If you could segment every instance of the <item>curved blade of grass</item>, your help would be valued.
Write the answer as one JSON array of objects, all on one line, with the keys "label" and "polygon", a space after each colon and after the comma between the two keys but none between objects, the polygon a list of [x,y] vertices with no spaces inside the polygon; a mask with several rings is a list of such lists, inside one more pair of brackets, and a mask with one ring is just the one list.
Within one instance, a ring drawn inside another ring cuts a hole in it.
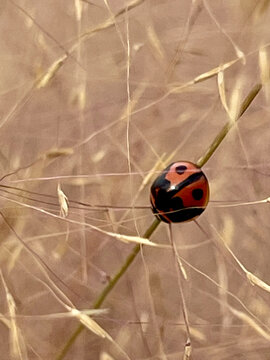
[{"label": "curved blade of grass", "polygon": [[[262,88],[262,84],[258,83],[250,91],[247,96],[242,103],[236,121],[230,121],[223,127],[209,147],[203,156],[197,161],[197,165],[201,167],[208,161],[230,130],[235,124],[238,119],[243,115]],[[141,244],[135,245],[122,266],[119,270],[110,281],[101,293],[97,298],[93,306],[93,309],[97,309],[101,306],[108,295],[132,263],[136,257],[140,250]],[[56,360],[62,360],[65,356],[79,335],[85,328],[81,323],[70,337],[56,358]],[[156,229],[161,222],[156,218],[146,231],[143,237],[149,239]]]}]

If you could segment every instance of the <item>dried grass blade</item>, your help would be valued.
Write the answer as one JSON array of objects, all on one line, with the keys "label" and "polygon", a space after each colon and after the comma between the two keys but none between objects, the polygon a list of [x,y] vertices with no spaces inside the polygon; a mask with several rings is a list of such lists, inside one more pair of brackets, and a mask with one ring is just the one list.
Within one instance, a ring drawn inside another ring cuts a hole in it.
[{"label": "dried grass blade", "polygon": [[183,360],[187,360],[191,359],[191,356],[192,348],[190,340],[188,339],[185,345]]},{"label": "dried grass blade", "polygon": [[72,309],[71,312],[72,315],[77,317],[82,324],[91,331],[100,337],[110,339],[108,340],[112,341],[112,339],[108,333],[90,317],[76,309]]},{"label": "dried grass blade", "polygon": [[251,317],[246,314],[231,307],[230,308],[231,312],[238,318],[247,324],[251,327],[260,335],[265,339],[268,341],[270,341],[270,334],[264,330],[261,326],[259,326],[257,322],[252,319]]},{"label": "dried grass blade", "polygon": [[6,283],[2,273],[2,270],[0,273],[3,285],[5,290],[8,308],[9,312],[10,320],[10,345],[11,359],[26,360],[28,359],[28,356],[24,339],[16,321],[16,305],[12,295],[9,290]]},{"label": "dried grass blade", "polygon": [[58,184],[57,189],[58,200],[60,205],[60,216],[64,217],[64,218],[68,216],[69,205],[68,198],[62,190],[60,184]]},{"label": "dried grass blade", "polygon": [[256,285],[266,291],[270,293],[270,285],[266,283],[262,280],[257,277],[257,276],[252,273],[248,271],[246,273],[247,278],[250,282],[252,285]]},{"label": "dried grass blade", "polygon": [[224,76],[224,71],[222,70],[221,69],[218,73],[217,78],[219,94],[221,102],[225,110],[229,116],[230,118],[230,112],[228,107],[227,102],[225,91]]}]

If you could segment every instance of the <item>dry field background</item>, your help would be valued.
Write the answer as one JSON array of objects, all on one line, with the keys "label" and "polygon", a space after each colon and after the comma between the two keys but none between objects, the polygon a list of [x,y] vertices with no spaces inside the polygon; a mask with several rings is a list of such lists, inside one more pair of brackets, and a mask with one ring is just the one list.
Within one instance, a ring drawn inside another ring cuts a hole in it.
[{"label": "dry field background", "polygon": [[[187,307],[192,353],[193,360],[265,360],[270,358],[270,274],[269,259],[270,209],[266,200],[270,195],[269,166],[270,138],[268,78],[270,49],[270,2],[266,0],[197,1],[181,0],[92,0],[0,0],[0,65],[1,73],[0,165],[2,178],[0,188],[1,212],[0,275],[0,359],[89,359],[93,360],[132,359],[170,360],[183,359],[187,336],[179,285],[180,277]],[[166,224],[160,224],[150,240],[168,247],[144,246],[133,263],[100,307],[107,310],[91,317],[101,328],[84,318],[112,277],[121,267],[134,245],[117,239],[114,234],[142,236],[154,219],[149,207],[149,188],[156,172],[175,160],[198,161],[226,122],[234,119],[240,104],[255,84],[262,82],[263,87],[246,112],[234,126],[204,167],[211,189],[210,204],[198,221],[173,225],[173,238],[189,279],[185,280],[176,268]],[[63,350],[83,319],[88,326]],[[69,213],[65,214],[65,196],[69,198]]]}]

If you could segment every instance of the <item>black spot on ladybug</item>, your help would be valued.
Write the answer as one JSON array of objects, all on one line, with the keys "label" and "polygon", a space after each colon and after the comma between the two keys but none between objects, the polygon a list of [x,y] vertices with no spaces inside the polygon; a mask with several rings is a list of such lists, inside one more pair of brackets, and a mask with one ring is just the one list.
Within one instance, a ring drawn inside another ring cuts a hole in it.
[{"label": "black spot on ladybug", "polygon": [[177,196],[177,197],[172,198],[170,201],[170,207],[172,211],[175,211],[183,208],[184,207],[183,203],[182,198]]},{"label": "black spot on ladybug", "polygon": [[158,195],[155,200],[155,206],[157,209],[161,209],[165,211],[169,211],[168,194],[167,192],[162,189],[161,188],[158,194]]},{"label": "black spot on ladybug", "polygon": [[196,201],[197,199],[197,201],[202,199],[203,195],[203,190],[198,188],[199,189],[194,189],[192,192],[192,196]]},{"label": "black spot on ladybug", "polygon": [[175,170],[177,173],[178,174],[180,175],[184,173],[187,168],[185,165],[180,165],[176,167]]},{"label": "black spot on ladybug", "polygon": [[170,200],[169,204],[168,204],[170,208],[169,207],[170,212],[167,215],[168,218],[173,222],[177,222],[179,217],[179,211],[181,211],[184,207],[182,199],[179,197],[175,197]]},{"label": "black spot on ladybug", "polygon": [[151,200],[152,210],[154,214],[158,219],[167,223],[171,222],[169,221],[170,220],[165,217],[163,216],[162,215],[160,212],[155,206],[152,200],[151,198]]},{"label": "black spot on ladybug", "polygon": [[173,222],[182,222],[187,221],[194,218],[195,217],[199,216],[204,210],[204,208],[200,207],[195,207],[191,208],[187,208],[177,209],[176,211],[166,214],[166,215],[172,223]]}]

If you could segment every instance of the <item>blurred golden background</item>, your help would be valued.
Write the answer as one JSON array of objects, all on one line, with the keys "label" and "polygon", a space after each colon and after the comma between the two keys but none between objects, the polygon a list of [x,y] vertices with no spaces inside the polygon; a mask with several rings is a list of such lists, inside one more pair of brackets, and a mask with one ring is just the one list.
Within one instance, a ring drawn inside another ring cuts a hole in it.
[{"label": "blurred golden background", "polygon": [[184,353],[187,337],[179,285],[179,276],[170,244],[168,226],[162,223],[150,239],[167,247],[144,246],[133,263],[100,307],[106,311],[91,318],[107,333],[103,337],[86,328],[63,353],[63,349],[83,318],[83,310],[89,310],[112,277],[121,267],[134,245],[109,233],[141,237],[154,219],[149,202],[149,189],[156,173],[173,161],[184,160],[195,162],[203,155],[226,122],[234,121],[242,102],[255,84],[262,83],[262,89],[241,119],[237,122],[203,169],[209,180],[211,194],[209,206],[198,221],[173,225],[173,238],[187,275],[182,281],[190,331],[191,360],[266,360],[270,358],[269,255],[270,212],[267,200],[270,194],[269,132],[269,86],[270,2],[250,0],[219,1],[201,0],[130,0],[42,0],[0,0],[0,82],[1,104],[0,116],[1,222],[0,267],[1,359],[72,359],[111,360],[115,359],[158,360],[189,359]]}]

